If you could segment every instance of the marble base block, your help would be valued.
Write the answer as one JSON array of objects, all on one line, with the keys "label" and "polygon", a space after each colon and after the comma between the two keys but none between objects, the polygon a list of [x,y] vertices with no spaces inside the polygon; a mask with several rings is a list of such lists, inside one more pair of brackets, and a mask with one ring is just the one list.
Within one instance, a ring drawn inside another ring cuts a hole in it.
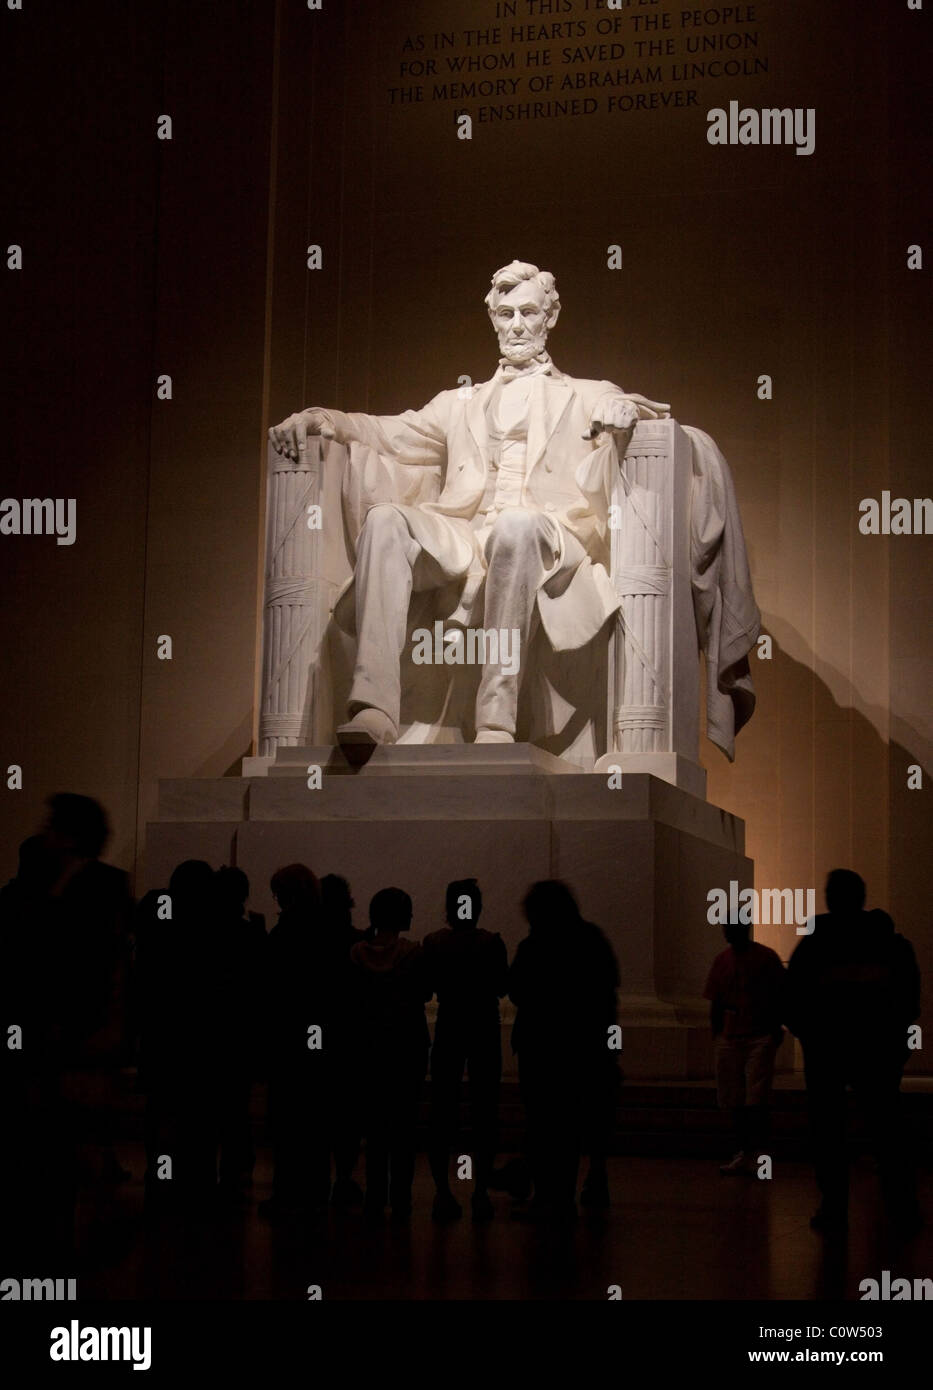
[{"label": "marble base block", "polygon": [[[744,854],[744,823],[669,780],[627,769],[619,789],[610,789],[608,775],[578,772],[569,764],[527,744],[505,745],[397,745],[377,749],[364,768],[354,771],[336,748],[285,748],[262,776],[161,782],[158,819],[148,826],[145,888],[163,887],[176,863],[190,857],[237,864],[250,875],[251,906],[275,920],[268,879],[276,868],[294,861],[306,862],[317,874],[338,873],[349,879],[356,902],[355,924],[365,927],[367,902],[378,889],[391,885],[406,889],[414,901],[413,936],[419,938],[443,925],[445,887],[451,879],[476,876],[484,893],[483,925],[502,934],[511,955],[526,930],[520,907],[524,893],[536,879],[561,877],[575,890],[584,916],[600,925],[611,941],[620,964],[623,1073],[632,1078],[701,1078],[711,1076],[712,1056],[702,992],[711,960],[724,946],[721,929],[706,920],[710,889],[753,886],[753,864]],[[310,788],[307,767],[322,767],[321,787]],[[507,1001],[503,1011],[506,1030],[512,1013]],[[506,1071],[515,1070],[506,1046]]]}]

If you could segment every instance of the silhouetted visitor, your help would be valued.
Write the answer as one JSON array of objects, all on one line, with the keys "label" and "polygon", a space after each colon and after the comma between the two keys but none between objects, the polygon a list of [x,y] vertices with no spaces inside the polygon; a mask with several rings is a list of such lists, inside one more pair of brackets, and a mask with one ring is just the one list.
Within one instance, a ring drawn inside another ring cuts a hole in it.
[{"label": "silhouetted visitor", "polygon": [[[20,1048],[4,1048],[5,1116],[17,1138],[18,1157],[9,1153],[8,1189],[17,1192],[18,1213],[28,1220],[31,1256],[45,1248],[66,1254],[71,1242],[77,1177],[76,1146],[78,1140],[98,1150],[101,1176],[110,1182],[128,1176],[116,1160],[110,1123],[119,1103],[117,1078],[126,1056],[125,1011],[132,901],[126,873],[99,861],[110,831],[105,813],[93,798],[63,792],[48,799],[44,829],[21,846],[19,872],[0,897],[0,920],[4,1013],[10,1024],[23,1029]],[[87,1084],[99,1099],[90,1132]]]},{"label": "silhouetted visitor", "polygon": [[264,914],[247,908],[250,892],[250,883],[247,875],[242,868],[223,865],[216,871],[214,887],[219,919],[223,925],[234,927],[242,925],[245,929],[244,936],[253,943],[264,942],[267,934]]},{"label": "silhouetted visitor", "polygon": [[2,1061],[14,1060],[17,1064],[32,1067],[50,1059],[54,1045],[54,1069],[58,1070],[58,1048],[60,1003],[58,995],[63,986],[63,976],[53,957],[49,918],[49,896],[55,874],[55,863],[44,835],[36,834],[21,843],[19,850],[17,874],[0,891],[0,994],[4,1018],[22,1029],[24,1045],[28,1038],[29,1047],[0,1049]]},{"label": "silhouetted visitor", "polygon": [[710,1020],[714,1045],[718,1106],[732,1113],[736,1151],[731,1159],[719,1168],[723,1175],[755,1174],[757,1160],[767,1134],[769,1101],[773,1078],[776,1053],[784,1034],[780,1023],[783,1017],[785,972],[777,952],[751,939],[751,924],[729,923],[723,928],[728,947],[713,960],[703,996],[710,1001]]},{"label": "silhouetted visitor", "polygon": [[327,874],[320,881],[321,904],[323,920],[328,930],[344,938],[348,950],[359,941],[366,939],[364,932],[356,929],[353,924],[353,911],[355,904],[349,882],[340,875]]},{"label": "silhouetted visitor", "polygon": [[919,1015],[920,977],[911,943],[895,931],[891,918],[879,909],[864,911],[865,884],[858,874],[838,868],[828,875],[825,891],[827,912],[816,917],[812,933],[799,942],[789,962],[787,1023],[803,1046],[816,1174],[823,1200],[810,1225],[831,1234],[845,1232],[848,1214],[848,1161],[846,1149],[846,1087],[850,1084],[864,1112],[877,1155],[883,1195],[891,1221],[909,1233],[920,1224],[914,1168],[903,1126],[899,1097],[901,1077],[908,1054],[908,1028]]},{"label": "silhouetted visitor", "polygon": [[[52,867],[48,900],[48,928],[56,951],[60,983],[57,1002],[62,1062],[66,1070],[90,1079],[105,1103],[96,1106],[95,1125],[103,1179],[116,1182],[131,1176],[119,1164],[114,1150],[112,1124],[120,1102],[117,1080],[121,1067],[129,1060],[128,989],[133,902],[127,873],[99,859],[111,833],[104,808],[90,797],[69,792],[50,796],[43,835]],[[80,1090],[71,1098],[82,1109]]]},{"label": "silhouetted visitor", "polygon": [[574,1217],[577,1177],[581,1152],[590,1153],[590,1168],[581,1198],[590,1207],[607,1207],[609,1199],[606,1165],[618,1081],[617,1052],[610,1049],[610,1028],[616,1023],[619,970],[611,945],[597,926],[582,919],[574,895],[564,883],[553,880],[535,883],[522,904],[530,929],[518,948],[509,973],[509,995],[517,1009],[511,1044],[518,1057],[521,1091],[527,1118],[527,1150],[534,1183],[533,1215],[561,1220]]},{"label": "silhouetted visitor", "polygon": [[386,1203],[391,1204],[393,1220],[404,1222],[410,1217],[418,1101],[426,1069],[429,1040],[424,1004],[429,996],[425,980],[421,945],[401,938],[411,928],[412,904],[408,894],[397,888],[385,888],[371,898],[369,913],[373,939],[357,943],[350,952],[353,1014],[359,1032],[364,1133],[366,1140],[366,1190],[364,1211],[369,1221],[383,1220]]},{"label": "silhouetted visitor", "polygon": [[[173,1045],[170,1009],[167,1005],[166,988],[170,989],[178,953],[177,935],[173,919],[171,895],[167,887],[147,891],[137,905],[133,929],[135,944],[131,982],[131,1030],[136,1044],[137,1090],[145,1096],[144,1141],[146,1156],[145,1184],[147,1200],[170,1196],[172,1190],[164,1176],[159,1180],[160,1156],[173,1149],[177,1127],[172,1086],[173,1069],[168,1056],[169,1045]],[[204,864],[204,870],[210,873],[210,865]]]},{"label": "silhouetted visitor", "polygon": [[63,1062],[61,1046],[62,993],[65,983],[50,917],[48,898],[55,870],[46,837],[38,834],[21,843],[17,875],[0,891],[0,1005],[4,1027],[4,1046],[0,1048],[4,1141],[0,1146],[0,1233],[8,1268],[20,1262],[70,1257],[74,1231],[75,1171],[74,1139],[68,1119],[62,1085]]},{"label": "silhouetted visitor", "polygon": [[438,1011],[431,1057],[430,1163],[436,1189],[432,1215],[436,1221],[455,1219],[463,1212],[449,1185],[449,1157],[458,1133],[461,1083],[465,1069],[469,1079],[473,1154],[475,1165],[472,1211],[475,1220],[488,1220],[494,1213],[487,1191],[496,1149],[499,1089],[502,1069],[499,1000],[508,989],[508,960],[502,937],[478,926],[483,898],[475,878],[451,882],[446,890],[446,927],[427,936],[422,944],[428,993],[437,995]]},{"label": "silhouetted visitor", "polygon": [[250,1182],[255,1159],[249,1110],[252,1085],[260,1066],[257,1006],[266,964],[267,937],[263,915],[246,909],[250,883],[243,869],[222,866],[215,875],[218,934],[218,979],[221,1014],[219,1024],[224,1044],[222,1063],[217,1077],[218,1097],[219,1181],[224,1195],[239,1195]]},{"label": "silhouetted visitor", "polygon": [[331,1200],[338,1207],[358,1205],[363,1202],[363,1192],[353,1176],[361,1145],[362,1121],[358,1081],[360,1069],[357,1033],[352,1021],[348,996],[350,951],[356,943],[365,939],[365,933],[354,928],[352,915],[355,905],[349,883],[340,875],[328,874],[320,882],[323,919],[336,956],[342,960],[343,968],[336,969],[334,983],[335,997],[332,1015],[332,1075],[333,1079],[332,1134],[335,1174]]},{"label": "silhouetted visitor", "polygon": [[291,864],[274,873],[270,887],[281,911],[269,936],[266,1021],[269,1079],[269,1109],[274,1155],[273,1198],[260,1204],[260,1214],[272,1220],[321,1213],[330,1194],[331,1092],[328,1032],[333,1001],[328,994],[327,970],[322,968],[322,921],[318,878],[303,864]]},{"label": "silhouetted visitor", "polygon": [[137,931],[137,1001],[140,1027],[139,1080],[147,1095],[146,1141],[148,1198],[180,1198],[193,1215],[208,1206],[215,1195],[220,1098],[227,1061],[222,986],[215,873],[205,861],[187,860],[175,867],[167,891],[147,895],[139,913]]},{"label": "silhouetted visitor", "polygon": [[125,1014],[129,951],[129,929],[133,905],[127,874],[99,859],[110,833],[104,809],[92,798],[64,792],[50,798],[44,836],[51,866],[49,900],[66,988],[62,996],[62,1044],[67,1062],[113,1072],[125,1059]]}]

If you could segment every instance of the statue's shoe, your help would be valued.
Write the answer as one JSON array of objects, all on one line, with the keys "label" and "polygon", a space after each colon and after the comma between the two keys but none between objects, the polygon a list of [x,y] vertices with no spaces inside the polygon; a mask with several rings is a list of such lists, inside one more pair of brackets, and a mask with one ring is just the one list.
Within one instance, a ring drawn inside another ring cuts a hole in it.
[{"label": "statue's shoe", "polygon": [[337,737],[341,747],[365,749],[370,749],[381,744],[393,744],[397,741],[398,729],[388,715],[375,707],[367,707],[358,711],[350,721],[337,727]]},{"label": "statue's shoe", "polygon": [[486,728],[481,728],[477,730],[474,742],[478,744],[485,743],[489,744],[494,743],[515,743],[514,735],[506,731],[502,730]]}]

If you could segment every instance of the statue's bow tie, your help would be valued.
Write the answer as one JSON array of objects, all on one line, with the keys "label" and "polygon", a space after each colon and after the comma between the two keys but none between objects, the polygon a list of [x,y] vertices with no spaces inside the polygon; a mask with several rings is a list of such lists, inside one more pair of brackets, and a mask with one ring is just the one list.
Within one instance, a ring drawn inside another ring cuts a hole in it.
[{"label": "statue's bow tie", "polygon": [[528,377],[554,373],[553,363],[549,356],[545,355],[544,357],[534,358],[530,362],[520,365],[511,363],[508,359],[502,358],[499,363],[499,368],[496,374],[497,379],[507,381],[522,377]]}]

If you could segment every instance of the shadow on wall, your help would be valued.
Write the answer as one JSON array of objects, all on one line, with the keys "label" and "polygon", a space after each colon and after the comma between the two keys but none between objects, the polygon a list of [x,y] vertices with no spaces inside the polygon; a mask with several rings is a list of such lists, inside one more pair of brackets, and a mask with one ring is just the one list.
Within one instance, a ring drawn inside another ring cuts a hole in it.
[{"label": "shadow on wall", "polygon": [[[926,736],[899,720],[896,726],[914,747],[886,740],[878,733],[879,714],[874,708],[867,714],[839,703],[826,683],[810,667],[788,655],[774,639],[771,660],[752,659],[758,702],[755,717],[739,737],[736,764],[730,765],[706,742],[701,755],[708,774],[708,799],[746,820],[746,853],[755,861],[757,888],[815,887],[819,912],[826,875],[833,866],[852,867],[866,879],[869,905],[884,907],[915,948],[923,979],[933,981],[933,934],[929,906],[933,896],[933,807],[930,802],[932,761]],[[794,927],[763,927],[756,935],[787,959],[798,939]],[[910,1070],[933,1071],[922,1050],[912,1055]],[[923,1022],[933,1028],[929,990],[924,1005]],[[772,622],[765,616],[764,631],[773,634]],[[920,771],[922,786],[909,787]]]}]

